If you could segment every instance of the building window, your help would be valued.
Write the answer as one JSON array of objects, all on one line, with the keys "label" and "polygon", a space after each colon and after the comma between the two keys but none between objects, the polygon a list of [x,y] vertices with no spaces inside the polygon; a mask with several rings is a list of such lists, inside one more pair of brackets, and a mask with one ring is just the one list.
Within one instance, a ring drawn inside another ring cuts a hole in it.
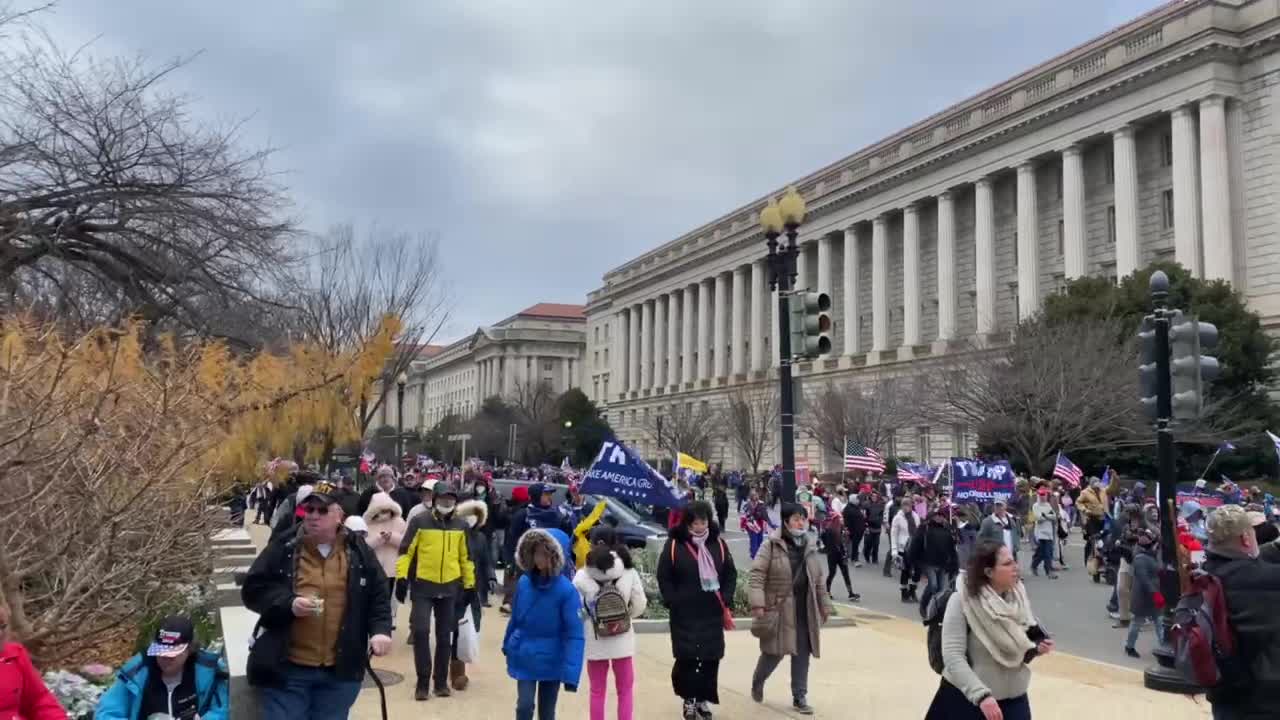
[{"label": "building window", "polygon": [[547,372],[552,371],[553,367],[553,361],[544,361],[543,366],[543,370]]},{"label": "building window", "polygon": [[1114,285],[1117,284],[1117,271],[1115,262],[1103,263],[1101,269],[1101,274]]},{"label": "building window", "polygon": [[1015,265],[1018,263],[1019,257],[1018,234],[1015,230],[1012,237],[1013,249],[1013,256]]},{"label": "building window", "polygon": [[1063,256],[1065,253],[1065,227],[1063,218],[1057,221],[1057,247],[1059,256]]},{"label": "building window", "polygon": [[1163,229],[1168,230],[1174,228],[1174,198],[1172,189],[1166,189],[1161,193],[1162,206]]},{"label": "building window", "polygon": [[1060,294],[1065,293],[1066,289],[1066,284],[1065,275],[1061,273],[1053,275],[1053,286],[1054,292]]},{"label": "building window", "polygon": [[926,426],[921,426],[917,428],[917,442],[919,457],[919,461],[927,463],[931,461],[931,441],[929,428]]},{"label": "building window", "polygon": [[1115,180],[1115,171],[1114,152],[1112,149],[1108,148],[1105,154],[1105,176],[1107,184],[1114,184]]},{"label": "building window", "polygon": [[594,351],[594,366],[599,369],[600,366],[600,355],[599,351]]},{"label": "building window", "polygon": [[1161,139],[1161,146],[1162,150],[1161,157],[1161,163],[1162,167],[1171,167],[1173,164],[1173,144],[1171,132],[1162,134]]},{"label": "building window", "polygon": [[599,345],[600,339],[600,328],[598,325],[594,330],[594,342]]},{"label": "building window", "polygon": [[1020,313],[1018,289],[1018,283],[1010,283],[1009,286],[1011,297],[1013,312],[1013,320],[1016,325],[1020,318]]},{"label": "building window", "polygon": [[1114,245],[1117,239],[1116,234],[1116,213],[1114,205],[1109,205],[1106,210],[1107,222],[1107,233],[1108,241]]},{"label": "building window", "polygon": [[887,433],[885,452],[886,450],[886,457],[897,458],[897,453],[895,432],[891,430]]}]

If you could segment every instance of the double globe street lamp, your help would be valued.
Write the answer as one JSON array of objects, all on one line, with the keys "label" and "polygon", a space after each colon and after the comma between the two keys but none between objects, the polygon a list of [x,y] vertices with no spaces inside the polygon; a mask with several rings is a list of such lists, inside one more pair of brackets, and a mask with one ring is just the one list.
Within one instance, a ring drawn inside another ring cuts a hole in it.
[{"label": "double globe street lamp", "polygon": [[[796,278],[796,261],[799,251],[797,242],[798,228],[803,222],[806,210],[804,199],[793,187],[789,187],[782,197],[776,202],[771,198],[760,214],[760,224],[765,236],[768,253],[765,258],[769,269],[769,288],[778,292],[778,318],[780,427],[781,437],[783,501],[794,502],[796,492],[794,426],[794,406],[792,372],[790,297]],[[786,244],[779,244],[779,238],[785,232]]]}]

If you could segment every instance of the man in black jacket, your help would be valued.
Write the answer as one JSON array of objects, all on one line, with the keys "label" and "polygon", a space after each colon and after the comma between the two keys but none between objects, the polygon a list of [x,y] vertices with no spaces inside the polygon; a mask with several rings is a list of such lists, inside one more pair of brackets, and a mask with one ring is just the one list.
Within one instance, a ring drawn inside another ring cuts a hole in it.
[{"label": "man in black jacket", "polygon": [[1236,635],[1238,660],[1244,671],[1238,676],[1225,678],[1222,684],[1208,692],[1215,720],[1257,720],[1280,717],[1280,622],[1280,613],[1275,612],[1280,603],[1280,565],[1258,560],[1259,549],[1252,523],[1245,510],[1237,505],[1224,505],[1211,514],[1208,521],[1209,544],[1203,568],[1219,579],[1223,586],[1231,624]]},{"label": "man in black jacket", "polygon": [[842,520],[848,534],[850,551],[855,567],[861,567],[863,563],[860,559],[863,536],[867,529],[867,522],[866,513],[861,504],[861,499],[856,495],[849,499],[842,512]]},{"label": "man in black jacket", "polygon": [[322,482],[303,500],[304,520],[289,534],[269,543],[252,565],[241,592],[245,607],[261,615],[247,666],[248,682],[259,689],[259,717],[322,720],[346,717],[359,692],[369,650],[382,657],[391,650],[391,622],[387,580],[379,562],[365,543],[343,528],[344,515],[329,483]]},{"label": "man in black jacket", "polygon": [[885,504],[878,493],[872,492],[870,496],[870,502],[866,509],[866,531],[864,543],[864,560],[873,566],[879,564],[879,553],[880,537],[882,532]]}]

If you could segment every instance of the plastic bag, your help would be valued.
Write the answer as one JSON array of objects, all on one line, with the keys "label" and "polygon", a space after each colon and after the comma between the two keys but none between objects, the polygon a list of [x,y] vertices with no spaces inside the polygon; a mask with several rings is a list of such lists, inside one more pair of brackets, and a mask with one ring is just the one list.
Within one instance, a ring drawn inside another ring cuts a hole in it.
[{"label": "plastic bag", "polygon": [[479,640],[472,613],[467,611],[458,622],[457,631],[457,659],[465,664],[473,664],[477,662],[479,657]]}]

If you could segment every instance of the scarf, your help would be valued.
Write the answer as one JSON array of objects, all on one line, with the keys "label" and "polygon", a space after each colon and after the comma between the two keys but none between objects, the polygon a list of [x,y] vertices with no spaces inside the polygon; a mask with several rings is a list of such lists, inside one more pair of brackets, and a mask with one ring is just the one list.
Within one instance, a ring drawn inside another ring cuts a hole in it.
[{"label": "scarf", "polygon": [[997,662],[1006,668],[1015,669],[1023,665],[1026,653],[1037,645],[1028,638],[1026,631],[1035,623],[1023,583],[1019,582],[1004,598],[987,583],[976,598],[960,590],[961,604],[969,630],[974,634]]},{"label": "scarf", "polygon": [[698,566],[700,582],[703,591],[716,592],[720,589],[719,579],[714,560],[706,545],[709,535],[709,531],[704,531],[699,534],[690,532],[690,537],[692,541]]}]

